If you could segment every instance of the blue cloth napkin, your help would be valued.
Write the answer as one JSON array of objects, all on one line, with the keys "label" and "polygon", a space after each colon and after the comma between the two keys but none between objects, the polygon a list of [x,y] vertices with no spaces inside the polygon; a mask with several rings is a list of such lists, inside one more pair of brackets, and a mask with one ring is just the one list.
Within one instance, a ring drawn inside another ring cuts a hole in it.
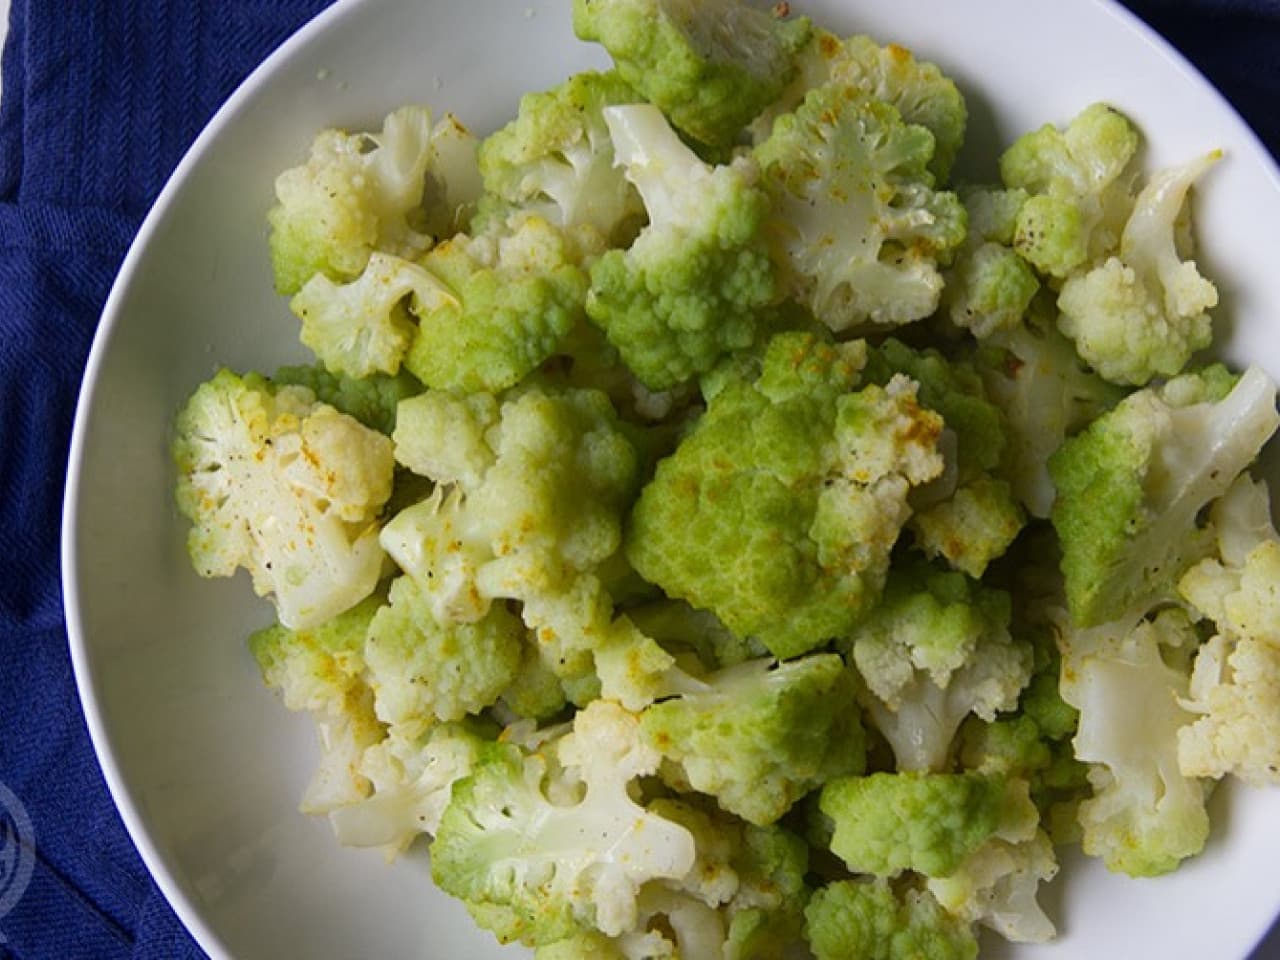
[{"label": "blue cloth napkin", "polygon": [[[83,365],[103,301],[133,234],[176,162],[213,112],[251,69],[328,0],[12,0],[10,29],[3,56],[3,97],[0,103],[0,783],[21,799],[36,835],[33,877],[16,907],[0,916],[0,957],[27,960],[179,960],[204,956],[179,924],[139,859],[116,813],[91,748],[73,681],[61,608],[58,563],[59,514],[68,439]],[[1187,53],[1236,104],[1275,153],[1280,146],[1280,7],[1271,0],[1131,0],[1130,5]],[[6,834],[0,821],[0,909],[4,894]]]}]

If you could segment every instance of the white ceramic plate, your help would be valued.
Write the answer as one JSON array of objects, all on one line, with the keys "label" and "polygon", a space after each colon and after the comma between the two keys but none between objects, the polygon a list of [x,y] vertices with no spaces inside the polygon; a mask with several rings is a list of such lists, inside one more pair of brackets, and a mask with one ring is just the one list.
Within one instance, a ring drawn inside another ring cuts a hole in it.
[{"label": "white ceramic plate", "polygon": [[[455,112],[482,134],[511,118],[520,95],[605,61],[601,51],[572,38],[567,0],[344,0],[294,38],[248,81],[207,128],[162,195],[120,272],[91,355],[73,441],[64,526],[64,586],[73,657],[88,723],[113,795],[145,860],[186,925],[214,958],[485,958],[507,955],[453,903],[432,888],[425,856],[415,855],[387,868],[378,853],[337,848],[326,822],[295,811],[317,755],[309,718],[288,714],[262,684],[243,637],[271,620],[269,606],[253,598],[246,580],[203,582],[192,573],[183,550],[184,524],[173,509],[167,446],[172,416],[194,386],[220,366],[264,369],[302,358],[295,322],[271,288],[263,222],[276,172],[299,161],[314,131],[325,125],[369,125],[398,104],[420,101]],[[1147,134],[1149,164],[1173,162],[1222,146],[1230,158],[1211,173],[1196,201],[1205,263],[1224,294],[1219,322],[1228,359],[1257,361],[1280,375],[1274,308],[1280,301],[1280,190],[1275,169],[1251,133],[1197,74],[1124,11],[1102,0],[798,0],[792,7],[841,33],[864,32],[907,44],[952,74],[967,93],[973,119],[965,165],[989,176],[996,146],[1047,120],[1063,121],[1094,99],[1107,99],[1134,117]],[[1280,906],[1280,793],[1228,789],[1214,798],[1214,835],[1205,854],[1171,877],[1138,883],[1070,859],[1045,899],[1063,935],[1050,947],[984,950],[984,957],[1055,960],[1244,958]]]}]

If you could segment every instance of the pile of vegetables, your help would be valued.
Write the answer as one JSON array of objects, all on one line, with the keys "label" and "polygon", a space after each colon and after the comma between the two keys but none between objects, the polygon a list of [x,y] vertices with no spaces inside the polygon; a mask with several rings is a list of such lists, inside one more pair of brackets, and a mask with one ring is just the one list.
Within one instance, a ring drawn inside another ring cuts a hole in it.
[{"label": "pile of vegetables", "polygon": [[377,132],[322,131],[303,164],[280,175],[270,220],[273,272],[318,363],[264,374],[221,370],[179,412],[173,449],[192,562],[203,577],[246,571],[279,620],[248,641],[268,684],[317,722],[323,758],[301,809],[330,818],[339,842],[399,854],[426,837],[434,879],[500,939],[534,946],[538,958],[974,958],[979,924],[1013,941],[1047,941],[1056,930],[1035,899],[1067,843],[1134,877],[1167,873],[1206,845],[1208,793],[1226,775],[1257,784],[1280,782],[1280,549],[1266,486],[1249,471],[1280,420],[1271,378],[1205,361],[1218,293],[1194,262],[1186,196],[1219,155],[1147,174],[1134,122],[1103,103],[1018,138],[999,158],[999,184],[953,183],[967,112],[955,83],[907,50],[727,0],[575,0],[574,30],[608,50],[616,66],[525,97],[512,123],[484,139],[418,105],[395,110]]}]

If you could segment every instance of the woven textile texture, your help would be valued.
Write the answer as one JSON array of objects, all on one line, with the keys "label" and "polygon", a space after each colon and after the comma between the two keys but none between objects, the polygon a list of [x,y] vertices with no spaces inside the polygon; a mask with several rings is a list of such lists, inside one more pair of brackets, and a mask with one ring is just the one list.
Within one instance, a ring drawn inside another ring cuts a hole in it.
[{"label": "woven textile texture", "polygon": [[[1,920],[0,958],[32,960],[180,960],[202,956],[157,890],[120,823],[93,753],[75,690],[61,608],[58,564],[59,512],[72,416],[83,366],[104,299],[135,230],[187,146],[236,85],[287,36],[326,5],[326,0],[12,0],[0,103],[0,782],[22,799],[34,823],[38,849],[32,882],[15,909]],[[1271,0],[1131,0],[1130,5],[1200,66],[1245,115],[1274,153],[1280,146],[1280,5]]]}]

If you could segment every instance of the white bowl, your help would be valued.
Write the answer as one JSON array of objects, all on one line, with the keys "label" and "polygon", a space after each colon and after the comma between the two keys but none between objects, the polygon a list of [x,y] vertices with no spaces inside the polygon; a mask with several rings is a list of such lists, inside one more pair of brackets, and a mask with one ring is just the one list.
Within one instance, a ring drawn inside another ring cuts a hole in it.
[{"label": "white bowl", "polygon": [[[607,62],[599,49],[573,40],[567,0],[346,0],[316,20],[258,70],[219,113],[178,169],[144,225],[111,293],[89,363],[73,440],[64,525],[64,588],[74,664],[91,734],[122,817],[157,881],[197,940],[214,958],[483,958],[526,953],[500,949],[451,901],[433,889],[424,855],[385,866],[378,853],[337,848],[325,821],[302,817],[296,806],[317,754],[309,719],[287,713],[262,683],[243,638],[272,619],[268,605],[253,598],[245,578],[210,583],[194,576],[183,552],[185,525],[173,506],[167,448],[172,417],[191,390],[220,365],[267,370],[304,357],[288,307],[271,292],[264,217],[276,172],[299,161],[313,133],[324,125],[370,125],[391,107],[414,101],[454,111],[480,134],[511,118],[521,93],[550,86],[572,72]],[[1274,304],[1280,304],[1280,191],[1275,167],[1251,133],[1201,77],[1123,10],[1102,0],[807,0],[792,6],[841,33],[863,32],[907,44],[951,73],[967,93],[973,119],[966,155],[967,169],[991,176],[996,147],[1044,121],[1064,121],[1092,100],[1107,99],[1135,118],[1147,135],[1149,165],[1173,162],[1222,146],[1230,158],[1211,173],[1196,200],[1203,259],[1224,294],[1218,320],[1227,359],[1256,361],[1280,375],[1280,340],[1274,333]],[[1214,833],[1207,852],[1171,877],[1140,883],[1070,858],[1045,897],[1063,935],[1053,946],[984,950],[984,958],[1244,958],[1280,906],[1280,793],[1227,788],[1214,799]]]}]

